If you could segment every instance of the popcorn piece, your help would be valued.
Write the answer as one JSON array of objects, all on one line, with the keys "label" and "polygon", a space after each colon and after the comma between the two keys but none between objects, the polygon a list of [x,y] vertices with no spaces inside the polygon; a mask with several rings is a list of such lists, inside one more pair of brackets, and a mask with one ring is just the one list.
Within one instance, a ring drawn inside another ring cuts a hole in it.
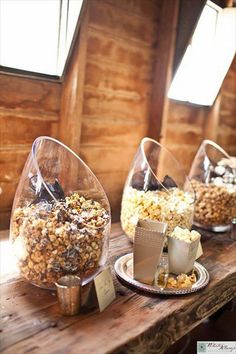
[{"label": "popcorn piece", "polygon": [[169,289],[174,288],[176,289],[181,288],[188,288],[195,284],[197,280],[196,275],[194,272],[191,275],[183,274],[178,275],[177,277],[171,276],[169,276],[167,282],[167,286],[165,286]]}]

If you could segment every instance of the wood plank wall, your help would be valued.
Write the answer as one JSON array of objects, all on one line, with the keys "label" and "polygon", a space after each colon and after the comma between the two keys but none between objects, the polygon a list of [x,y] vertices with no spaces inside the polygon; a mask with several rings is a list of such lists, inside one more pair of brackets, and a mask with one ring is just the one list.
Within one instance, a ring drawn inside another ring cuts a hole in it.
[{"label": "wood plank wall", "polygon": [[165,125],[165,129],[162,135],[161,141],[175,156],[182,164],[187,174],[191,164],[191,163],[200,144],[203,138],[204,125],[204,121],[206,117],[206,109],[197,107],[171,100],[169,100],[169,105]]},{"label": "wood plank wall", "polygon": [[[150,130],[151,101],[154,73],[154,65],[161,49],[158,45],[161,39],[160,26],[161,17],[163,0],[89,0],[88,19],[84,22],[83,56],[81,60],[81,50],[75,50],[73,74],[65,76],[65,83],[47,81],[0,74],[0,229],[8,226],[11,207],[17,183],[33,140],[40,135],[48,135],[61,139],[81,155],[101,181],[110,199],[114,219],[118,219],[123,185],[135,152],[140,141]],[[162,134],[164,143],[171,149],[188,170],[198,145],[205,134],[206,119],[209,112],[205,109],[185,105],[170,101],[167,118],[162,132],[156,132],[157,136]],[[219,123],[217,139],[232,153],[236,155],[235,128],[235,99],[234,83],[236,72],[234,64],[228,74],[223,87],[219,113]],[[73,81],[80,97],[73,111],[73,122],[70,121],[70,107],[65,107],[65,101],[72,98],[66,84],[76,76],[78,80]],[[71,140],[70,131],[74,128],[79,132],[77,140],[75,134]],[[76,64],[78,59],[83,65]],[[81,74],[80,67],[85,68]],[[77,117],[75,111],[79,107]],[[69,121],[65,119],[65,115],[69,117]]]},{"label": "wood plank wall", "polygon": [[125,1],[113,0],[104,0],[100,1],[90,0],[90,10],[88,26],[88,34],[82,117],[81,141],[80,152],[82,157],[89,165],[96,174],[108,195],[112,208],[114,218],[118,219],[123,186],[131,162],[141,138],[147,134],[149,123],[150,105],[153,77],[153,67],[157,42],[159,6],[158,1],[148,0]]},{"label": "wood plank wall", "polygon": [[5,74],[0,74],[0,229],[8,226],[12,203],[16,187],[23,167],[31,147],[32,142],[37,136],[44,135],[57,136],[59,119],[60,97],[60,85],[56,83],[13,76]]},{"label": "wood plank wall", "polygon": [[219,122],[217,132],[217,141],[231,156],[236,156],[236,55],[235,57],[225,79],[221,91],[221,104],[219,110]]}]

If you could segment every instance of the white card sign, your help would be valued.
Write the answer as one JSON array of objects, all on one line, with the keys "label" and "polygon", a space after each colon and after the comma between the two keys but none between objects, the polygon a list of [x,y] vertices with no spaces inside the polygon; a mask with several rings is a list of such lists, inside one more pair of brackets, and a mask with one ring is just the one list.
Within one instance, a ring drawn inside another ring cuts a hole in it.
[{"label": "white card sign", "polygon": [[116,294],[110,267],[103,269],[97,276],[96,276],[91,284],[88,289],[87,293],[88,294],[84,296],[84,306],[91,309],[98,306],[101,313],[116,297]]},{"label": "white card sign", "polygon": [[101,312],[111,303],[115,300],[116,296],[113,280],[110,268],[107,268],[104,270],[95,277],[94,282],[97,298],[100,311]]}]

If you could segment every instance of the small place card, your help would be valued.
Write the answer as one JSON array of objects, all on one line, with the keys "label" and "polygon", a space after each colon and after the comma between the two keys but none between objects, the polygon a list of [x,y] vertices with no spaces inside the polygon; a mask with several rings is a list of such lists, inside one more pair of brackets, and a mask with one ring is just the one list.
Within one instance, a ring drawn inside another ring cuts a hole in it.
[{"label": "small place card", "polygon": [[116,296],[113,280],[111,272],[110,267],[104,270],[94,279],[94,283],[100,312],[102,312],[109,304],[115,300]]},{"label": "small place card", "polygon": [[108,267],[103,270],[94,278],[93,282],[89,291],[89,294],[86,301],[85,302],[85,306],[89,308],[95,307],[98,306],[101,313],[108,305],[109,305],[115,300],[116,296],[115,289],[112,276],[110,267]]}]

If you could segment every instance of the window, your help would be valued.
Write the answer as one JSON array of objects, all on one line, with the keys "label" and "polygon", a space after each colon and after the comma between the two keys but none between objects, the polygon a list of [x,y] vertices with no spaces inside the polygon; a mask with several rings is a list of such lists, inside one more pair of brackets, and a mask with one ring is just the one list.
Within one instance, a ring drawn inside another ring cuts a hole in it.
[{"label": "window", "polygon": [[61,76],[63,71],[74,33],[81,8],[83,0],[0,0],[0,65],[6,67],[34,72],[51,75]]},{"label": "window", "polygon": [[196,104],[209,106],[212,105],[219,91],[225,76],[234,57],[236,49],[236,8],[230,8],[222,9],[210,1],[208,1],[201,15],[191,41],[186,51],[174,78],[168,93],[168,97],[177,100],[184,101]]}]

